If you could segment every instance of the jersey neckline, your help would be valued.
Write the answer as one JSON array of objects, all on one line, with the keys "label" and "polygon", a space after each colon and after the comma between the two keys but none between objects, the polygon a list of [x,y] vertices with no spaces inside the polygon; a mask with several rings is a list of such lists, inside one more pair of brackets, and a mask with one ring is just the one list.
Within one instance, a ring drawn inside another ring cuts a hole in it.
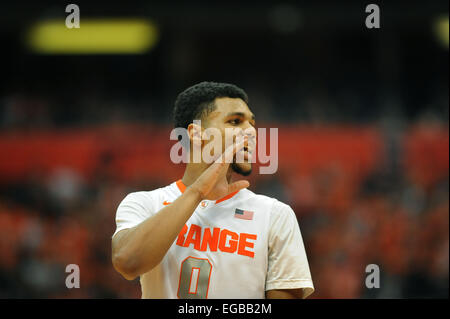
[{"label": "jersey neckline", "polygon": [[[227,195],[222,198],[215,201],[215,204],[217,204],[221,202],[225,201],[231,198],[236,195],[239,191],[240,190],[233,192]],[[181,193],[184,193],[187,187],[185,185],[182,181],[181,179],[175,182],[177,186]]]}]

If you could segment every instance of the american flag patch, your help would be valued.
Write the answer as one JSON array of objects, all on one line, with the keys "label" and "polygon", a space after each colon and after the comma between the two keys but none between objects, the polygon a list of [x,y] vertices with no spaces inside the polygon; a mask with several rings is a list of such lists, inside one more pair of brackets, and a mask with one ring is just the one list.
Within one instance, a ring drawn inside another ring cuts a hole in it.
[{"label": "american flag patch", "polygon": [[242,209],[236,209],[234,215],[235,219],[236,218],[248,220],[252,220],[253,218],[254,212],[252,211],[240,210]]}]

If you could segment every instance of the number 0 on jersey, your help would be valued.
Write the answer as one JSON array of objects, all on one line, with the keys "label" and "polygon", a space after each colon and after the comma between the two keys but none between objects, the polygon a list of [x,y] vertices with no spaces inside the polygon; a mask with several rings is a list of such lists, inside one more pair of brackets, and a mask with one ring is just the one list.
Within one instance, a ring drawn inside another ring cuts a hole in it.
[{"label": "number 0 on jersey", "polygon": [[209,286],[210,278],[212,270],[212,264],[208,259],[204,258],[199,258],[188,256],[181,264],[180,277],[178,291],[177,296],[181,299],[206,299],[208,295]]}]

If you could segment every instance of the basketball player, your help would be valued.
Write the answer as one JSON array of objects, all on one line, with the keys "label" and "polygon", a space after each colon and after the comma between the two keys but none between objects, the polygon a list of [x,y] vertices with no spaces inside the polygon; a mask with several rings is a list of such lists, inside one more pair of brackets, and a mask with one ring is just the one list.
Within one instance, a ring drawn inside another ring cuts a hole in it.
[{"label": "basketball player", "polygon": [[[256,137],[255,118],[249,108],[247,94],[235,85],[223,83],[202,82],[187,89],[177,97],[174,110],[175,127],[187,128],[191,153],[195,139],[206,128],[215,128],[224,133],[226,128],[237,128],[250,133],[238,139],[229,148],[224,146],[213,163],[189,162],[182,178],[165,187],[154,190],[130,193],[119,205],[116,215],[117,228],[112,239],[112,261],[115,269],[127,279],[132,280],[139,275],[143,298],[305,298],[315,291],[301,234],[295,214],[289,206],[273,198],[256,194],[247,189],[249,182],[244,180],[232,181],[232,173],[248,176],[252,169],[250,158],[252,150],[248,139]],[[237,152],[243,152],[244,161],[240,163],[235,160]],[[204,148],[208,141],[201,141],[199,147]],[[201,120],[201,126],[195,124],[193,120]]]}]

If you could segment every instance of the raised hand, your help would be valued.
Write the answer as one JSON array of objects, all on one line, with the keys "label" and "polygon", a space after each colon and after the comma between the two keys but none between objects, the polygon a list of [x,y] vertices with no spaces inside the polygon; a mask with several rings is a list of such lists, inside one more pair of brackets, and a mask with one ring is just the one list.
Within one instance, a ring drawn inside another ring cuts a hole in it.
[{"label": "raised hand", "polygon": [[202,199],[216,200],[241,189],[249,187],[249,182],[245,180],[240,180],[232,183],[228,183],[227,174],[230,163],[231,163],[236,152],[242,150],[248,141],[248,137],[244,135],[244,137],[229,147],[217,158],[215,162],[208,167],[190,187],[194,190],[197,191]]}]

